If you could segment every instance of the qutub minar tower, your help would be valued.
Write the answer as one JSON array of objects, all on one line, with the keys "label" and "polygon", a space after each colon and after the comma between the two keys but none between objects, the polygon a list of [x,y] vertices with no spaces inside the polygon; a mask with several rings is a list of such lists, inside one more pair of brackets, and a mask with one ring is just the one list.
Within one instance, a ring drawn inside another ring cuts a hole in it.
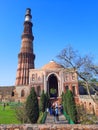
[{"label": "qutub minar tower", "polygon": [[34,69],[34,62],[35,56],[33,52],[33,43],[34,37],[32,31],[32,27],[33,25],[31,21],[32,18],[31,13],[31,9],[29,8],[27,8],[25,16],[24,27],[23,33],[21,39],[22,37],[22,41],[20,53],[18,55],[18,66],[17,70],[16,79],[15,85],[17,86],[24,85],[28,85],[29,83],[29,69]]}]

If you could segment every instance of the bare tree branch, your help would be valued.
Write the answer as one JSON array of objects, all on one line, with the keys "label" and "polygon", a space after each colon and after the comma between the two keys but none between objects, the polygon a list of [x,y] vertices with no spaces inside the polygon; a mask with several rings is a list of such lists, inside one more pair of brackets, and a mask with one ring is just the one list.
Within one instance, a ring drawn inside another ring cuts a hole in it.
[{"label": "bare tree branch", "polygon": [[69,68],[73,68],[74,70],[77,74],[80,79],[82,79],[86,87],[88,93],[91,98],[95,101],[95,100],[92,96],[90,92],[90,88],[93,86],[90,86],[94,84],[92,83],[91,82],[91,78],[92,80],[96,73],[97,77],[98,75],[98,65],[96,68],[95,65],[93,62],[93,57],[89,55],[81,56],[80,56],[78,52],[74,50],[71,46],[69,46],[67,47],[61,51],[61,52],[57,57],[60,61],[61,64],[66,68],[66,67]]}]

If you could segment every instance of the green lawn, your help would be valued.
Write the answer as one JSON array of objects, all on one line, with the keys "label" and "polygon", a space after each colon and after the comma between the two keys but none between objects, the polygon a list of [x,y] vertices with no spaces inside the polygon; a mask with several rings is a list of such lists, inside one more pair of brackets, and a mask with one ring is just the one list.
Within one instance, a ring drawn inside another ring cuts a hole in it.
[{"label": "green lawn", "polygon": [[17,119],[15,115],[15,113],[14,108],[13,110],[10,106],[6,106],[5,109],[6,110],[3,110],[3,106],[0,105],[0,124],[20,124],[20,123]]}]

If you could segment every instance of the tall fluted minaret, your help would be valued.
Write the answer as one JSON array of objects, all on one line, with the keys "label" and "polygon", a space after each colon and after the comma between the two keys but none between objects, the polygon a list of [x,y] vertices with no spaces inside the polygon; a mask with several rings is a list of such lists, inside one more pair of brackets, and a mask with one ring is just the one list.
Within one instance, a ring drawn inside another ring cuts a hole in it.
[{"label": "tall fluted minaret", "polygon": [[29,69],[35,68],[34,67],[34,62],[35,56],[33,52],[33,43],[34,37],[32,31],[32,25],[33,25],[31,21],[32,18],[31,13],[31,9],[27,8],[25,16],[24,26],[24,30],[21,39],[22,37],[22,41],[20,53],[18,55],[18,66],[17,70],[16,79],[15,85],[17,86],[24,85],[28,85],[29,83]]}]

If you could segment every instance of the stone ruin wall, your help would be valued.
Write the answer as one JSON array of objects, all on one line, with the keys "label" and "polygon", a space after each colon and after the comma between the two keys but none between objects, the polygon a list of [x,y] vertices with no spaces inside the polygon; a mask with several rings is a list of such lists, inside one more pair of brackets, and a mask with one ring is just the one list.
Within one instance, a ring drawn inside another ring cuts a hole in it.
[{"label": "stone ruin wall", "polygon": [[[94,102],[90,97],[89,95],[80,95],[79,98],[79,104],[82,105],[83,105],[83,106],[87,112],[87,113],[94,114],[97,116],[98,116],[98,99]],[[91,97],[95,98],[94,95]]]},{"label": "stone ruin wall", "polygon": [[21,125],[0,125],[0,130],[98,130],[98,125],[72,125],[64,124],[66,125],[62,124],[49,124],[43,125],[45,124],[40,125],[34,124],[35,125],[31,124],[25,124]]}]

